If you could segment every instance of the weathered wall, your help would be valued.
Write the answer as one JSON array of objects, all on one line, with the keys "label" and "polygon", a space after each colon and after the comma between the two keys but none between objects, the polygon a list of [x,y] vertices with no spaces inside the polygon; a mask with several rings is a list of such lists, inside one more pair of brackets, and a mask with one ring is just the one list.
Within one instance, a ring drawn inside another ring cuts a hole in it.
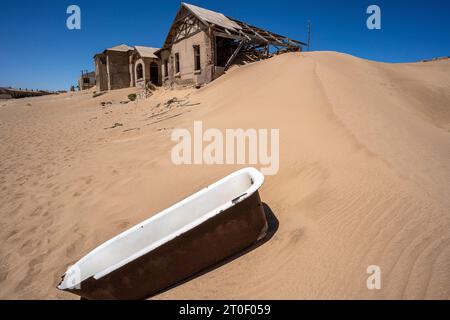
[{"label": "weathered wall", "polygon": [[103,91],[108,90],[108,80],[106,64],[106,57],[102,55],[97,55],[95,58],[95,68],[96,86],[98,91]]},{"label": "weathered wall", "polygon": [[[106,90],[112,90],[136,86],[139,87],[144,87],[151,79],[150,65],[154,61],[158,67],[158,78],[156,81],[155,85],[159,85],[162,83],[161,70],[161,64],[159,59],[151,58],[142,58],[135,52],[131,54],[128,52],[108,51],[104,54],[98,54],[95,58],[95,65],[96,67],[95,74],[97,86],[97,90],[101,91]],[[136,66],[142,62],[144,75],[143,79],[137,79]],[[102,64],[102,58],[106,62]]]},{"label": "weathered wall", "polygon": [[132,87],[136,86],[136,82],[135,65],[135,54],[131,54],[130,56],[129,54],[129,65],[130,83],[130,87]]},{"label": "weathered wall", "polygon": [[131,81],[130,71],[129,64],[129,52],[124,52],[108,51],[106,54],[107,63],[108,83],[108,89],[110,90],[119,89],[123,88],[130,87]]},{"label": "weathered wall", "polygon": [[[211,65],[213,51],[210,38],[207,32],[201,31],[174,44],[169,51],[165,51],[161,52],[161,68],[164,72],[164,60],[168,58],[169,64],[169,77],[164,77],[166,82],[178,84],[202,84],[211,81],[212,75],[212,63]],[[194,71],[194,48],[197,44],[200,48],[200,59],[201,71]],[[180,72],[175,75],[175,53],[179,53],[180,59]]]},{"label": "weathered wall", "polygon": [[[164,85],[168,85],[172,80],[173,76],[173,72],[170,60],[170,50],[162,50],[160,53],[161,66],[162,84]],[[166,74],[165,65],[165,61],[169,62],[168,63],[168,71]]]}]

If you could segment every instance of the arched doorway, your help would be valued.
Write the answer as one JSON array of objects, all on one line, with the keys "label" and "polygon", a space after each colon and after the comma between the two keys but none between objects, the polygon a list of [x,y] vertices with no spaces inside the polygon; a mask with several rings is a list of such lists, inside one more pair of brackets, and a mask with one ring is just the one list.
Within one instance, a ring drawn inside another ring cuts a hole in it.
[{"label": "arched doorway", "polygon": [[136,67],[136,80],[142,80],[144,76],[143,73],[143,67],[141,63],[139,63]]},{"label": "arched doorway", "polygon": [[157,63],[153,62],[150,65],[150,80],[154,85],[158,85],[159,83],[159,68]]}]

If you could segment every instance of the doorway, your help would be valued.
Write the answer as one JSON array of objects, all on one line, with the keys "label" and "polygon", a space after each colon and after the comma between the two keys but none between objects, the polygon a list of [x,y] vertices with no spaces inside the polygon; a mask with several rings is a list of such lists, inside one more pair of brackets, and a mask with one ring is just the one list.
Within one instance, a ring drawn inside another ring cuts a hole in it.
[{"label": "doorway", "polygon": [[224,67],[239,45],[239,42],[233,39],[225,38],[217,36],[216,37],[216,49],[215,62],[215,66],[220,67]]},{"label": "doorway", "polygon": [[150,65],[150,81],[155,85],[159,85],[159,68],[157,63],[153,62]]}]

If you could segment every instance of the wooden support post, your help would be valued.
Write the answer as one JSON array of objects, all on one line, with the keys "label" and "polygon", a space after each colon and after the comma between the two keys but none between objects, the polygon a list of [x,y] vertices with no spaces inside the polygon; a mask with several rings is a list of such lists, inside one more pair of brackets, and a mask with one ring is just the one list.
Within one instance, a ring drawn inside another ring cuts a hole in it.
[{"label": "wooden support post", "polygon": [[210,46],[210,54],[211,52],[209,63],[210,69],[211,67],[210,73],[210,77],[209,81],[211,81],[214,79],[215,75],[216,55],[217,57],[216,50],[216,37],[215,35],[212,27],[208,27],[207,31],[209,36]]},{"label": "wooden support post", "polygon": [[242,40],[239,45],[238,47],[229,59],[226,64],[224,68],[224,70],[228,70],[227,69],[231,64],[232,62],[236,57],[239,52],[242,48],[245,42],[246,41]]}]

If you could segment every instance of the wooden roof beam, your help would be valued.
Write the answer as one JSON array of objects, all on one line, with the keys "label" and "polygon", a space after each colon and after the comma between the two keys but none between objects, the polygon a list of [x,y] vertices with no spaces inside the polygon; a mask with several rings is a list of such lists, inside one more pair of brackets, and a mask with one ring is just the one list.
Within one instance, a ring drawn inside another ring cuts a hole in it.
[{"label": "wooden roof beam", "polygon": [[261,35],[255,30],[251,28],[251,27],[246,24],[242,22],[241,22],[244,26],[253,32],[253,33],[264,41],[268,43],[269,41]]},{"label": "wooden roof beam", "polygon": [[227,62],[224,68],[226,71],[228,68],[236,57],[244,45],[246,41],[244,40],[242,40],[237,48]]},{"label": "wooden roof beam", "polygon": [[239,33],[243,36],[248,40],[251,41],[251,38],[241,30],[239,30]]},{"label": "wooden roof beam", "polygon": [[306,43],[296,40],[290,39],[290,41],[301,45],[308,45]]},{"label": "wooden roof beam", "polygon": [[305,43],[297,40],[289,39],[287,37],[274,33],[270,31],[266,30],[253,26],[247,24],[241,21],[235,19],[231,19],[240,25],[243,29],[253,31],[251,32],[256,31],[259,35],[263,36],[265,35],[273,39],[278,43],[283,45],[284,46],[296,46],[292,44],[291,43],[291,42],[296,44],[305,45],[307,44]]},{"label": "wooden roof beam", "polygon": [[237,35],[229,34],[222,32],[218,31],[214,31],[213,33],[215,36],[219,36],[219,37],[232,39],[239,40],[243,41],[243,37]]},{"label": "wooden roof beam", "polygon": [[272,34],[270,32],[264,31],[269,37],[273,39],[277,42],[281,44],[283,43],[282,41],[277,38]]}]

